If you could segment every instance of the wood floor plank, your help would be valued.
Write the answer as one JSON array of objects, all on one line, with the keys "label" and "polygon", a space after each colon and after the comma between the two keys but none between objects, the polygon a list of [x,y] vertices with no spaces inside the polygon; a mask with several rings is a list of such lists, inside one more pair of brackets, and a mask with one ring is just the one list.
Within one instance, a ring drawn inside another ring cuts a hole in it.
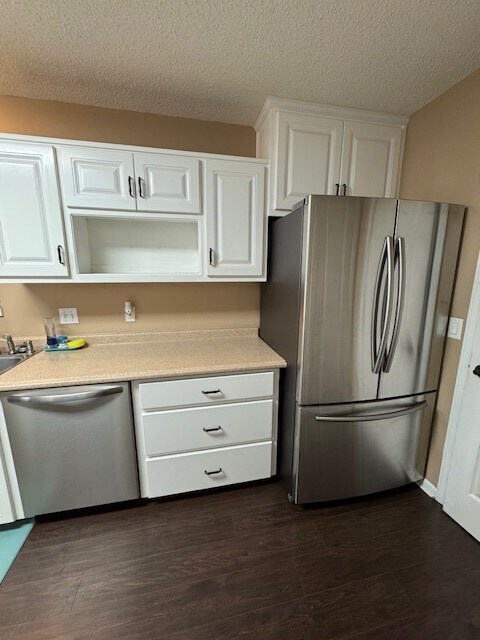
[{"label": "wood floor plank", "polygon": [[420,609],[427,611],[434,617],[446,609],[451,609],[460,615],[463,619],[477,627],[478,631],[478,639],[480,637],[480,563],[477,553],[468,561],[466,556],[461,558],[457,556],[451,557],[445,556],[442,562],[436,562],[418,565],[399,570],[393,574],[410,599],[414,601]]},{"label": "wood floor plank", "polygon": [[317,520],[316,525],[327,546],[339,546],[364,540],[387,533],[420,526],[427,530],[432,530],[436,528],[440,520],[447,517],[442,511],[438,503],[433,504],[414,498],[414,499],[396,503],[392,506],[388,506],[378,509],[371,509],[367,508],[348,511],[331,518]]},{"label": "wood floor plank", "polygon": [[79,598],[88,592],[97,597],[111,596],[116,598],[118,593],[128,589],[129,593],[149,587],[153,589],[166,588],[222,575],[277,562],[280,566],[289,557],[299,553],[325,546],[313,524],[303,522],[283,526],[280,537],[277,532],[261,532],[257,535],[252,535],[217,541],[213,539],[184,553],[173,551],[139,559],[118,562],[112,567],[103,565],[84,572],[82,584],[79,591]]},{"label": "wood floor plank", "polygon": [[30,583],[28,589],[23,585],[10,584],[3,583],[0,587],[0,629],[17,625],[26,621],[33,622],[38,625],[47,620],[52,616],[64,614],[69,612],[74,601],[81,579],[80,574],[57,581],[51,578]]},{"label": "wood floor plank", "polygon": [[406,622],[393,626],[384,627],[376,630],[365,632],[352,636],[350,640],[478,640],[480,636],[480,628],[461,618],[455,611],[444,610],[434,615],[430,613],[419,615]]},{"label": "wood floor plank", "polygon": [[304,595],[300,580],[291,561],[286,559],[283,563],[275,562],[246,570],[167,589],[151,589],[148,584],[142,590],[138,589],[129,592],[127,588],[122,598],[113,594],[103,597],[94,593],[79,594],[75,600],[70,614],[71,630],[88,627],[88,638],[102,637],[104,630],[115,628],[116,638],[130,638],[133,628],[147,612],[150,618],[154,618],[156,631],[160,637],[167,637],[175,632],[199,625],[206,624],[236,615],[240,613],[274,604],[287,602]]},{"label": "wood floor plank", "polygon": [[[467,553],[468,543],[463,531],[454,526],[439,526],[433,529],[420,526],[393,532],[347,545],[313,549],[301,550],[294,558],[306,592],[311,593],[343,584],[347,582],[422,564],[441,563],[447,557],[457,557],[459,563],[463,557],[466,562],[473,561],[480,565],[480,544],[475,553]],[[446,525],[450,525],[450,519],[443,515]]]},{"label": "wood floor plank", "polygon": [[241,638],[258,638],[262,640],[335,640],[348,637],[356,632],[369,630],[413,617],[416,613],[410,602],[393,578],[387,575],[356,582],[287,603],[281,606],[275,606],[252,612],[215,624],[190,629],[172,636],[176,640],[210,640],[215,637],[224,640],[235,640]]}]

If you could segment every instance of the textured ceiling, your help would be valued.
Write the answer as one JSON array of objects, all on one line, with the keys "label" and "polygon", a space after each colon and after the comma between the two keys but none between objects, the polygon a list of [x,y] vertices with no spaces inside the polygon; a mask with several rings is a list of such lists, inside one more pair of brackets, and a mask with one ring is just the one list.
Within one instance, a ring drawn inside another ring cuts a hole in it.
[{"label": "textured ceiling", "polygon": [[406,114],[412,113],[480,66],[480,0],[0,0],[0,93],[252,125],[267,95]]}]

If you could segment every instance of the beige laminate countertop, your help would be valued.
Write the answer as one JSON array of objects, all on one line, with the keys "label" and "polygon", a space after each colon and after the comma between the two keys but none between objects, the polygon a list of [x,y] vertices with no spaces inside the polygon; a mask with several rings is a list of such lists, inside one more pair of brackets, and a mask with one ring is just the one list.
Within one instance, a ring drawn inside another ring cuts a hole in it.
[{"label": "beige laminate countertop", "polygon": [[17,366],[0,375],[0,392],[5,391],[124,381],[196,376],[272,369],[286,367],[286,362],[264,342],[258,336],[256,329],[239,329],[237,330],[188,331],[116,336],[94,336],[86,338],[89,346],[76,351],[53,353],[40,352]]}]

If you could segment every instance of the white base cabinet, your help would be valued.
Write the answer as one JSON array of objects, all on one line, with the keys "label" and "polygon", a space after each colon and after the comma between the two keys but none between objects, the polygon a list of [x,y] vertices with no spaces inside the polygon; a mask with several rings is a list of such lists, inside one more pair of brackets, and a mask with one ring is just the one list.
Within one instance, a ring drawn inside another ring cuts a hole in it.
[{"label": "white base cabinet", "polygon": [[266,478],[272,476],[272,442],[257,443],[232,447],[153,458],[146,461],[146,474],[149,497],[158,497],[207,489]]},{"label": "white base cabinet", "polygon": [[378,197],[397,197],[405,130],[408,118],[400,115],[362,111],[275,98],[268,98],[255,125],[257,133],[257,156],[270,160],[268,215],[284,215],[307,194]]},{"label": "white base cabinet", "polygon": [[278,371],[273,371],[154,382],[132,382],[135,425],[142,497],[151,498],[211,488],[270,477],[276,473],[276,456],[278,405]]}]

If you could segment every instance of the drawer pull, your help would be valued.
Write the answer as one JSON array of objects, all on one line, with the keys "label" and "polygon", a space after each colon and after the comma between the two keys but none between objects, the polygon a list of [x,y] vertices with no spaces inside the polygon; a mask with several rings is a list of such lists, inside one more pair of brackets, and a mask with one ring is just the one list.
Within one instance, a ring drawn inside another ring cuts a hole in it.
[{"label": "drawer pull", "polygon": [[205,470],[204,473],[208,476],[219,474],[223,472],[222,468],[220,468],[218,469],[213,471],[209,471]]},{"label": "drawer pull", "polygon": [[204,426],[203,431],[206,433],[213,432],[217,432],[223,429],[222,428],[221,426],[216,426],[218,427],[206,428]]},{"label": "drawer pull", "polygon": [[215,389],[217,390],[202,390],[202,394],[206,395],[217,394],[222,393],[223,392],[219,389]]}]

